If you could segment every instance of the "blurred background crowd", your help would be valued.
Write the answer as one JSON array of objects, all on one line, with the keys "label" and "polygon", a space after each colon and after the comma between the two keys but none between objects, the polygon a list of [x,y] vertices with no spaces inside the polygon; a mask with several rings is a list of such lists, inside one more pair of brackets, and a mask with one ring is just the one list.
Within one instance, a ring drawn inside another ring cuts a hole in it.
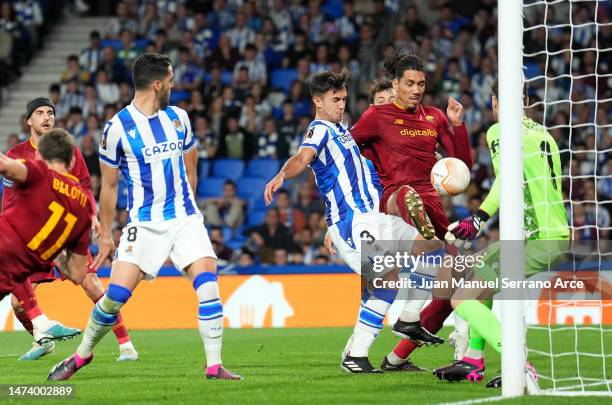
[{"label": "blurred background crowd", "polygon": [[[100,186],[97,144],[103,124],[132,100],[131,66],[142,52],[168,53],[173,62],[175,84],[170,102],[188,111],[194,132],[199,140],[199,168],[198,199],[219,258],[225,264],[324,264],[338,261],[321,246],[325,235],[324,208],[311,173],[291,183],[277,195],[273,207],[265,207],[261,197],[265,183],[295,151],[313,115],[307,81],[314,72],[350,70],[349,101],[345,119],[351,125],[368,107],[368,86],[373,79],[385,76],[383,60],[400,49],[416,51],[425,61],[428,88],[422,102],[446,110],[448,96],[458,99],[464,107],[464,120],[468,126],[474,159],[471,185],[464,195],[442,200],[451,222],[473,212],[486,195],[494,177],[485,135],[494,118],[490,107],[490,86],[497,73],[497,16],[495,0],[361,0],[223,0],[201,1],[171,0],[130,0],[110,2],[114,11],[103,32],[91,31],[87,48],[73,50],[56,82],[43,89],[56,105],[56,127],[66,128],[75,136],[89,168],[96,197]],[[527,115],[548,127],[562,150],[564,192],[575,239],[609,239],[612,208],[612,125],[612,53],[611,4],[561,2],[545,6],[543,2],[525,1],[524,64],[531,95]],[[17,78],[36,50],[44,47],[47,27],[61,18],[61,12],[44,0],[2,1],[0,11],[0,87]],[[115,230],[116,240],[127,221],[126,205],[127,193],[123,182]],[[68,1],[65,7],[72,12],[95,12],[96,2]],[[23,120],[21,133],[10,134],[5,150],[28,138],[29,129]],[[497,222],[492,220],[480,243],[498,239]]]}]

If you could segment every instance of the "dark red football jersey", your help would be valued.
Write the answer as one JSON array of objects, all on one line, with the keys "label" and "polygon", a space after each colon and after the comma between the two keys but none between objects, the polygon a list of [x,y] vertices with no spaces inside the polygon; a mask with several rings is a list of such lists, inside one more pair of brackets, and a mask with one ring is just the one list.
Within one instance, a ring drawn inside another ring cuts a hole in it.
[{"label": "dark red football jersey", "polygon": [[[79,180],[81,186],[85,188],[94,214],[96,213],[96,204],[95,199],[91,190],[91,182],[90,175],[83,157],[79,149],[75,145],[74,152],[75,164],[69,173]],[[6,155],[12,159],[28,161],[29,160],[34,161],[36,158],[36,152],[37,148],[33,145],[31,139],[27,140],[15,146],[8,151]],[[4,180],[3,182],[4,188],[2,196],[2,210],[6,210],[13,204],[14,194],[12,181]]]},{"label": "dark red football jersey", "polygon": [[[18,271],[28,273],[48,269],[55,258],[64,248],[85,256],[88,252],[92,211],[85,188],[80,185],[78,179],[69,174],[62,174],[48,168],[44,161],[24,161],[28,170],[27,179],[22,183],[13,183],[13,200],[11,206],[0,215],[0,233],[12,234],[20,240],[10,240],[14,249],[8,254],[18,258],[24,269]],[[2,269],[3,258],[0,257],[0,270],[14,272],[18,269]],[[11,229],[5,230],[5,226]]]},{"label": "dark red football jersey", "polygon": [[468,135],[465,125],[454,127],[450,125],[444,113],[435,107],[419,105],[414,113],[409,112],[395,103],[370,106],[350,131],[361,151],[373,162],[385,191],[409,184],[419,192],[431,190],[430,176],[431,170],[436,161],[435,153],[438,142],[445,149],[449,156],[458,158],[465,162],[469,169],[472,165],[472,158]]}]

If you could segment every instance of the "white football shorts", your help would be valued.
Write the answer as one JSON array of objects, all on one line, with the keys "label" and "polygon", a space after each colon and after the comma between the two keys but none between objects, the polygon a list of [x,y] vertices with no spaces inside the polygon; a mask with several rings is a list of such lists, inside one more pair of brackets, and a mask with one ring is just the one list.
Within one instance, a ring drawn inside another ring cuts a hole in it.
[{"label": "white football shorts", "polygon": [[217,258],[214,252],[201,215],[192,215],[187,217],[177,218],[165,221],[144,222],[126,225],[123,230],[115,256],[116,261],[128,262],[137,265],[145,274],[147,279],[154,279],[169,256],[176,269],[184,273],[185,268],[201,258],[208,257]]},{"label": "white football shorts", "polygon": [[340,229],[341,224],[335,224],[329,227],[330,234],[335,247],[343,261],[354,271],[358,274],[362,274],[362,241],[365,243],[375,241],[384,241],[383,245],[388,252],[392,254],[406,252],[411,253],[413,243],[418,234],[417,230],[405,222],[399,217],[378,212],[369,212],[367,213],[355,213],[352,220],[352,225],[347,240],[342,237]]}]

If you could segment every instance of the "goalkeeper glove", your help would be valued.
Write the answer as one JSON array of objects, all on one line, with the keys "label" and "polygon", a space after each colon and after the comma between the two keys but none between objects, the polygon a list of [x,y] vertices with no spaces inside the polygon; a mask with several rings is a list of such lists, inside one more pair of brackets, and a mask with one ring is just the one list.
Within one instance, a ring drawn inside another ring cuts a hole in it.
[{"label": "goalkeeper glove", "polygon": [[467,250],[471,245],[473,240],[475,240],[481,232],[486,222],[490,217],[487,213],[479,209],[475,214],[460,221],[454,222],[448,226],[448,231],[445,236],[445,238],[449,243],[459,247],[464,246]]}]

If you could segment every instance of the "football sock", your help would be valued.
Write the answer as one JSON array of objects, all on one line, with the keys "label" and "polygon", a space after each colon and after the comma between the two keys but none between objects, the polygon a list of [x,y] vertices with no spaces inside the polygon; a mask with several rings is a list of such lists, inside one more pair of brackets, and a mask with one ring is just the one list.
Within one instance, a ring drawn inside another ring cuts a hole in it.
[{"label": "football sock", "polygon": [[[117,340],[120,345],[130,341],[129,335],[127,330],[123,322],[121,314],[119,314],[116,322],[113,328],[113,332],[115,335]],[[96,303],[102,298],[100,296],[99,298],[93,302]]]},{"label": "football sock", "polygon": [[[485,344],[485,340],[474,328],[470,327],[469,334],[470,336],[469,347],[464,356],[474,359],[481,359],[484,357],[483,353]],[[487,306],[489,309],[492,308],[492,300],[487,300],[482,303]]]},{"label": "football sock", "polygon": [[398,366],[399,365],[403,364],[406,360],[406,359],[401,358],[398,356],[392,351],[387,355],[387,359],[390,364]]},{"label": "football sock", "polygon": [[220,299],[216,274],[207,272],[204,272],[197,275],[193,281],[193,286],[195,290],[199,301],[198,318],[199,331],[204,343],[204,347],[206,355],[207,370],[207,374],[216,374],[218,367],[221,363],[221,357],[223,326],[223,307]]},{"label": "football sock", "polygon": [[117,320],[120,309],[127,301],[131,297],[131,292],[125,287],[114,284],[110,284],[109,288],[103,297],[96,303],[92,312],[86,329],[83,334],[83,338],[76,352],[77,356],[83,359],[89,358],[95,345],[113,328]]},{"label": "football sock", "polygon": [[463,302],[456,308],[456,312],[470,324],[472,330],[476,331],[481,337],[499,353],[501,353],[501,325],[489,307],[476,300],[468,300]]},{"label": "football sock", "polygon": [[454,320],[454,328],[456,332],[467,335],[469,330],[469,324],[462,318],[456,314],[455,313]]},{"label": "football sock", "polygon": [[30,319],[25,312],[26,311],[15,311],[15,315],[17,318],[21,323],[26,330],[32,335],[33,335],[33,327],[32,323]]},{"label": "football sock", "polygon": [[393,290],[379,289],[374,289],[370,297],[363,301],[359,313],[358,319],[355,326],[353,336],[353,341],[350,348],[349,355],[353,357],[367,357],[370,348],[383,326],[384,318],[398,291]]},{"label": "football sock", "polygon": [[41,314],[33,318],[31,318],[31,320],[34,330],[41,331],[45,331],[51,327],[52,323],[50,319],[44,314]]},{"label": "football sock", "polygon": [[[430,304],[425,307],[421,313],[421,325],[426,329],[432,333],[437,333],[442,327],[444,321],[452,312],[452,307],[449,300],[433,299]],[[393,351],[397,356],[405,360],[419,345],[408,339],[402,339],[396,346]]]},{"label": "football sock", "polygon": [[42,314],[42,312],[38,305],[36,295],[32,285],[28,278],[24,282],[14,285],[12,293],[17,301],[21,304],[24,310],[17,312],[16,310],[15,314],[26,330],[31,334],[33,334],[33,330],[32,319]]},{"label": "football sock", "polygon": [[431,286],[435,278],[439,268],[435,263],[441,263],[444,253],[444,248],[421,255],[419,259],[424,260],[411,271],[410,278],[413,288],[408,289],[406,297],[406,301],[403,309],[399,316],[399,319],[406,322],[414,322],[419,321],[421,317],[420,313],[429,297],[431,290]]}]

